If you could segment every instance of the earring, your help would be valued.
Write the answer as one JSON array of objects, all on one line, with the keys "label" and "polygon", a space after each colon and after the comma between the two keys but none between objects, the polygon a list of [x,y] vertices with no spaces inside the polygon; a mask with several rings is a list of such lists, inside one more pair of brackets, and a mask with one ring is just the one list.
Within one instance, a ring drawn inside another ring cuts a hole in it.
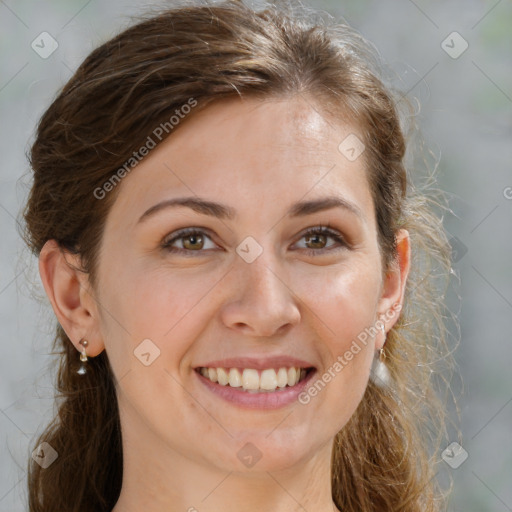
[{"label": "earring", "polygon": [[[83,363],[87,362],[88,359],[86,353],[86,347],[88,346],[88,342],[85,340],[80,340],[80,342],[79,343],[83,346],[82,351],[80,355],[80,361]],[[87,373],[86,366],[82,363],[77,372],[79,375],[83,375]]]},{"label": "earring", "polygon": [[[381,348],[375,358],[373,362],[371,371],[370,378],[375,385],[381,388],[385,388],[389,386],[391,378],[388,367],[385,363],[386,356],[383,348]],[[381,328],[384,336],[386,335],[385,328],[383,324],[381,324]]]}]

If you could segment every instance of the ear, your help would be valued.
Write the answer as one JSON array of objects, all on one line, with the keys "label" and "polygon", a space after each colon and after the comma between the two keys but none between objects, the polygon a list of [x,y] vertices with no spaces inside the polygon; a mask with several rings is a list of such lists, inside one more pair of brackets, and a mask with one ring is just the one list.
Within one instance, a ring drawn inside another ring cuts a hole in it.
[{"label": "ear", "polygon": [[[406,229],[400,229],[396,236],[397,255],[386,275],[383,286],[378,308],[378,316],[384,324],[386,332],[389,331],[399,318],[404,296],[406,283],[410,268],[410,255],[411,253],[409,233]],[[385,336],[379,336],[376,342],[376,349],[382,348],[385,342]]]},{"label": "ear", "polygon": [[87,273],[81,270],[80,257],[65,250],[54,240],[49,240],[44,245],[39,256],[39,271],[44,288],[53,308],[55,314],[60,324],[78,351],[82,352],[82,346],[78,343],[82,338],[89,342],[86,352],[88,356],[95,357],[105,348],[100,334],[98,308],[90,287]]}]

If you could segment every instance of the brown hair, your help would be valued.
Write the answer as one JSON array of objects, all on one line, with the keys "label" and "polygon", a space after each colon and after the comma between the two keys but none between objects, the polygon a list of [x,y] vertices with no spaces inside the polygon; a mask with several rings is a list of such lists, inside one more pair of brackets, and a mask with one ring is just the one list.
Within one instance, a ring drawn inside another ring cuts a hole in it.
[{"label": "brown hair", "polygon": [[[63,250],[80,255],[83,271],[88,273],[92,288],[97,288],[98,249],[107,215],[119,192],[119,186],[98,200],[95,194],[147,140],[149,134],[193,98],[199,103],[194,112],[219,99],[236,96],[265,98],[303,94],[336,120],[349,113],[361,126],[370,186],[376,210],[380,249],[386,269],[396,256],[395,233],[402,227],[410,232],[412,244],[412,265],[401,315],[386,339],[386,360],[395,383],[391,392],[369,383],[362,401],[347,425],[336,435],[332,457],[332,490],[334,503],[344,512],[432,512],[441,509],[443,494],[433,476],[444,425],[443,404],[434,384],[443,360],[449,363],[442,297],[450,268],[450,251],[440,218],[434,212],[439,203],[412,185],[404,165],[405,141],[394,94],[379,77],[380,65],[371,46],[347,25],[318,19],[304,8],[268,7],[260,13],[235,0],[212,5],[186,5],[151,14],[94,50],[79,67],[41,118],[29,157],[35,179],[23,214],[26,226],[23,238],[37,256],[47,240],[55,239]],[[77,375],[78,353],[61,326],[57,325],[54,349],[59,349],[60,361],[57,384],[60,400],[57,416],[38,439],[35,446],[46,440],[60,455],[46,470],[30,460],[28,479],[30,512],[110,511],[119,497],[122,479],[123,458],[114,377],[105,351],[90,361],[87,375]]]}]

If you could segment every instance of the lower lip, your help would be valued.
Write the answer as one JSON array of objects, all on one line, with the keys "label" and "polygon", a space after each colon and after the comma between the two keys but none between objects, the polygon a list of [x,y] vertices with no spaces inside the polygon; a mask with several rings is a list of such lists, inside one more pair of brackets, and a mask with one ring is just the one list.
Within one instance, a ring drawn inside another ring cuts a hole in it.
[{"label": "lower lip", "polygon": [[251,393],[238,388],[227,385],[223,386],[213,382],[196,371],[194,372],[205,386],[212,392],[223,399],[240,407],[251,409],[277,409],[298,401],[298,396],[306,387],[316,372],[315,370],[309,372],[304,379],[294,386],[282,388],[282,391],[277,390],[273,392]]}]

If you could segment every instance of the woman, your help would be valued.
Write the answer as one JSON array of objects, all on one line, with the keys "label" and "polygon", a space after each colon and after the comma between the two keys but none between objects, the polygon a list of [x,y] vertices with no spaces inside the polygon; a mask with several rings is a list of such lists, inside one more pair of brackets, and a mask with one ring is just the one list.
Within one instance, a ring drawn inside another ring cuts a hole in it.
[{"label": "woman", "polygon": [[438,449],[442,412],[431,377],[445,341],[440,304],[431,269],[443,278],[449,271],[449,245],[429,200],[410,185],[403,161],[406,146],[395,99],[382,83],[368,44],[348,26],[313,22],[304,13],[275,7],[259,13],[239,2],[174,8],[140,22],[91,52],[42,117],[30,156],[35,178],[25,212],[27,243],[38,256],[41,279],[58,321],[55,343],[61,346],[59,415],[36,442],[29,470],[30,511],[295,511],[434,511],[442,508],[442,494],[433,478],[436,468],[428,449]]}]

